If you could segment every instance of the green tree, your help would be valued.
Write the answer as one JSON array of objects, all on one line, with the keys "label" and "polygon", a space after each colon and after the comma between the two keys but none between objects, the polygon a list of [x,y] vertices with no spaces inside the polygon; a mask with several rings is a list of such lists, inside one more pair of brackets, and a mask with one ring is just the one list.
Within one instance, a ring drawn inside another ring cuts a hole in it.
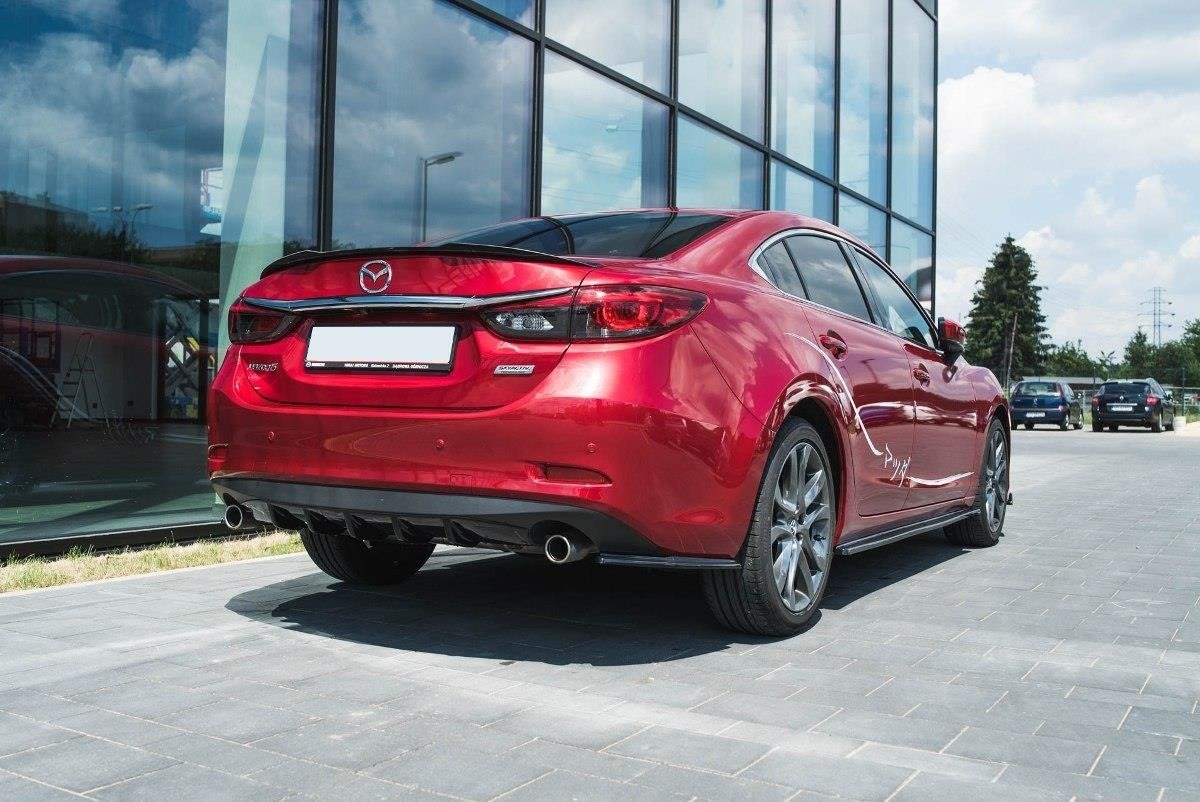
[{"label": "green tree", "polygon": [[1150,376],[1153,370],[1153,363],[1158,349],[1152,344],[1144,330],[1140,329],[1130,338],[1125,348],[1123,370],[1128,377],[1135,378],[1142,378]]},{"label": "green tree", "polygon": [[1050,346],[1049,351],[1045,364],[1045,370],[1048,375],[1059,376],[1091,376],[1095,370],[1096,364],[1084,350],[1081,341],[1074,343],[1068,342],[1061,346]]},{"label": "green tree", "polygon": [[992,257],[972,298],[972,308],[967,321],[968,335],[965,356],[974,364],[989,367],[1003,382],[1011,338],[1012,344],[1011,379],[1042,372],[1048,349],[1048,337],[1040,304],[1040,292],[1043,288],[1037,285],[1037,273],[1032,257],[1011,235],[1006,237]]}]

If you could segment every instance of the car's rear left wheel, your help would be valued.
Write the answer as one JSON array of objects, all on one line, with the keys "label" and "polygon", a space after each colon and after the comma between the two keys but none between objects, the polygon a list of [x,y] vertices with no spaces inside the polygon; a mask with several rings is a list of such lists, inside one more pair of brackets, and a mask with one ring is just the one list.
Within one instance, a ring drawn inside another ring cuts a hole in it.
[{"label": "car's rear left wheel", "polygon": [[398,583],[415,573],[426,563],[434,548],[433,544],[405,544],[382,542],[369,547],[362,541],[345,535],[323,534],[306,528],[301,530],[300,535],[308,555],[322,571],[337,579],[352,584],[381,585]]},{"label": "car's rear left wheel", "polygon": [[816,429],[806,422],[795,420],[787,422],[779,433],[761,485],[739,569],[706,571],[703,578],[706,599],[715,618],[726,627],[753,634],[784,637],[798,632],[816,612],[827,584],[832,559],[836,517],[835,479],[827,453]]}]

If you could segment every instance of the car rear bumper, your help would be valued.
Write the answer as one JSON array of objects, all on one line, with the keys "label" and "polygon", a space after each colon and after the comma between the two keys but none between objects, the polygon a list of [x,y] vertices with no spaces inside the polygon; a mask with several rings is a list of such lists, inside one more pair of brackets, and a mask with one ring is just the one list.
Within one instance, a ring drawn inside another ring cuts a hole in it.
[{"label": "car rear bumper", "polygon": [[1103,411],[1099,412],[1093,411],[1093,421],[1103,424],[1121,424],[1150,426],[1159,413],[1153,412],[1116,413]]},{"label": "car rear bumper", "polygon": [[1058,423],[1068,418],[1069,413],[1067,411],[1052,409],[1011,409],[1013,423]]},{"label": "car rear bumper", "polygon": [[443,532],[438,541],[523,550],[537,545],[554,522],[580,531],[604,553],[730,558],[741,550],[766,456],[762,427],[733,396],[694,335],[685,329],[657,340],[614,348],[572,346],[536,390],[512,406],[473,412],[334,407],[277,403],[261,398],[236,370],[221,370],[210,392],[210,477],[217,492],[253,510],[283,526],[315,525],[352,533],[360,524],[376,535],[384,531]]}]

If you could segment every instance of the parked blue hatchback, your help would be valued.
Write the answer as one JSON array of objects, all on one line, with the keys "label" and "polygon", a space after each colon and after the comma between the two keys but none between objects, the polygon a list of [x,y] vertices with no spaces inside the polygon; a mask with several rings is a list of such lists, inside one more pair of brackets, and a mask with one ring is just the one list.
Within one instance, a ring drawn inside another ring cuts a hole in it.
[{"label": "parked blue hatchback", "polygon": [[1010,400],[1013,424],[1023,424],[1027,430],[1038,424],[1055,424],[1063,431],[1073,428],[1077,430],[1083,427],[1082,403],[1066,383],[1050,381],[1025,381],[1017,384],[1012,393]]}]

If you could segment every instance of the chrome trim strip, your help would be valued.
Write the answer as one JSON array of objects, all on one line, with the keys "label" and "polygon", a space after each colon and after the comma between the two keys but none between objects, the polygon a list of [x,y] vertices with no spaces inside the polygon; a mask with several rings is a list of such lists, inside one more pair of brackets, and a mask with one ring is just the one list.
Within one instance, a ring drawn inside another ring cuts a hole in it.
[{"label": "chrome trim strip", "polygon": [[978,508],[972,507],[965,510],[940,516],[924,521],[905,525],[864,537],[836,547],[836,553],[840,555],[851,555],[874,548],[894,543],[898,541],[955,523],[978,513]]},{"label": "chrome trim strip", "polygon": [[576,288],[569,287],[490,296],[410,295],[360,295],[291,300],[281,300],[244,297],[241,302],[260,308],[290,313],[308,313],[353,310],[379,309],[441,311],[475,310],[491,306],[550,298],[571,293]]}]

